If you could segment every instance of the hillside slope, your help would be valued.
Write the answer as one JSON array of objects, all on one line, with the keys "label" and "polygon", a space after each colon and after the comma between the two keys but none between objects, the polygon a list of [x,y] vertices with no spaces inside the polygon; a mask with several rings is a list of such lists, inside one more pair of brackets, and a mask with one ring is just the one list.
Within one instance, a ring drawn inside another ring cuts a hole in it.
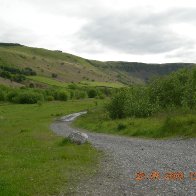
[{"label": "hillside slope", "polygon": [[[105,71],[106,73],[109,72],[117,72],[126,74],[131,77],[136,78],[140,80],[145,81],[149,80],[151,77],[156,76],[166,75],[172,72],[174,72],[178,70],[178,69],[190,67],[191,67],[196,65],[192,63],[176,63],[156,64],[150,64],[135,62],[124,62],[120,61],[116,62],[110,61],[106,62],[94,61],[90,61],[92,64],[93,65],[101,70]],[[119,76],[119,81],[123,80],[123,78]]]},{"label": "hillside slope", "polygon": [[107,82],[112,84],[109,86],[114,86],[123,84],[142,83],[149,78],[154,75],[160,75],[167,74],[172,71],[176,71],[178,69],[183,67],[192,66],[192,64],[185,64],[181,63],[173,64],[162,64],[164,65],[156,64],[133,63],[129,62],[104,62],[85,59],[80,57],[59,51],[53,51],[45,49],[28,47],[18,44],[14,44],[0,43],[0,70],[5,67],[13,67],[19,69],[24,69],[29,68],[36,72],[36,76],[30,77],[27,79],[39,82],[44,83],[44,81],[48,82],[54,81],[54,83],[59,82],[69,83],[73,82],[77,83],[90,84],[94,86],[99,85],[99,83],[104,86]]}]

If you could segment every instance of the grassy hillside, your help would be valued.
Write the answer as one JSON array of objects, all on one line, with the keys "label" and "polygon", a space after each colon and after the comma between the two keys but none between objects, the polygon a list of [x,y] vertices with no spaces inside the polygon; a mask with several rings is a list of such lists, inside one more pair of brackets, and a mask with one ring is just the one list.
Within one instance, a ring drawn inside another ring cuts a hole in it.
[{"label": "grassy hillside", "polygon": [[[25,69],[26,67],[30,68],[36,72],[38,76],[44,77],[61,82],[78,82],[82,81],[91,82],[104,82],[119,83],[118,78],[115,73],[107,74],[103,71],[89,63],[88,60],[69,54],[58,51],[52,51],[44,49],[37,48],[33,48],[19,45],[10,45],[0,44],[0,66],[8,66],[15,67],[21,69]],[[133,81],[132,78],[129,78],[129,82]]]},{"label": "grassy hillside", "polygon": [[177,71],[179,69],[183,68],[192,67],[196,65],[192,63],[177,63],[157,64],[150,64],[134,62],[114,62],[110,61],[106,62],[92,61],[90,61],[93,65],[101,70],[103,70],[106,72],[119,72],[119,81],[123,80],[123,74],[127,75],[136,79],[137,77],[137,81],[142,80],[142,81],[146,81],[150,79],[151,77],[156,76],[160,76],[169,74],[169,73]]},{"label": "grassy hillside", "polygon": [[[39,48],[35,48],[23,46],[18,44],[4,44],[0,43],[0,72],[3,67],[14,67],[23,71],[27,68],[29,68],[36,72],[37,77],[28,78],[35,82],[46,85],[50,85],[52,83],[60,84],[62,81],[63,84],[57,86],[65,86],[67,85],[63,83],[79,83],[80,82],[86,85],[88,84],[91,86],[101,86],[118,87],[123,85],[121,84],[143,83],[151,77],[155,75],[164,75],[183,67],[190,67],[194,64],[185,64],[181,63],[169,64],[150,64],[127,62],[103,62],[99,61],[89,60],[83,58],[59,51],[53,51]],[[18,82],[18,78],[13,81]],[[20,80],[19,78],[19,83],[23,83]],[[0,77],[5,77],[4,75]],[[7,83],[4,81],[5,85]],[[30,82],[25,82],[28,84]]]}]

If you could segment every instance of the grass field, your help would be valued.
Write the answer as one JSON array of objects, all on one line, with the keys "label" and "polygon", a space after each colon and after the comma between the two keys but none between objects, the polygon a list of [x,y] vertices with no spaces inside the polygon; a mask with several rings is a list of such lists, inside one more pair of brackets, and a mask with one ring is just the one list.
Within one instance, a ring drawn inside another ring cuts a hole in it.
[{"label": "grass field", "polygon": [[[50,86],[54,86],[63,88],[67,88],[69,84],[72,84],[70,83],[62,82],[48,77],[40,76],[28,76],[27,78],[31,80],[46,84]],[[96,87],[104,87],[119,88],[124,87],[126,86],[120,83],[104,82],[97,82],[83,81],[79,83],[75,83],[79,86],[83,86]]]},{"label": "grass field", "polygon": [[149,138],[156,138],[179,137],[196,137],[196,114],[194,111],[186,113],[186,111],[184,114],[179,112],[161,113],[151,117],[147,118],[129,118],[113,120],[109,118],[107,113],[104,109],[103,105],[98,105],[97,109],[92,110],[86,115],[79,118],[75,121],[73,125],[79,127],[95,132],[100,132],[110,134],[129,136]]},{"label": "grass field", "polygon": [[70,84],[68,83],[62,82],[55,80],[54,79],[42,76],[28,76],[29,79],[39,82],[52,86],[60,87],[65,88]]},{"label": "grass field", "polygon": [[97,167],[99,154],[90,144],[87,144],[80,146],[63,141],[63,138],[56,136],[49,130],[49,126],[53,119],[59,116],[78,111],[85,110],[95,105],[94,100],[82,100],[84,101],[56,102],[52,102],[41,105],[23,105],[1,104],[0,107],[0,195],[4,196],[19,195],[58,195],[61,193],[69,194],[68,189],[73,186],[78,182],[79,176],[83,177],[94,173]]},{"label": "grass field", "polygon": [[97,81],[93,82],[94,81],[91,82],[87,81],[83,81],[81,82],[80,83],[80,84],[94,87],[98,86],[99,87],[106,87],[117,88],[121,88],[126,86],[121,83],[104,82],[95,82]]}]

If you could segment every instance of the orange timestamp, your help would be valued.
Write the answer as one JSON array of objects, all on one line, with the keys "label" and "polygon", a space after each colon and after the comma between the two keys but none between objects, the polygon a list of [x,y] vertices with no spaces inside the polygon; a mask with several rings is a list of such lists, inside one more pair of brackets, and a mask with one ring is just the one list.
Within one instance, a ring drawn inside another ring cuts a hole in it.
[{"label": "orange timestamp", "polygon": [[[149,174],[144,173],[146,172],[137,172],[135,175],[135,179],[136,181],[151,180],[158,180],[162,179],[167,180],[180,181],[184,180],[185,176],[184,172],[180,171],[174,172],[167,172],[163,174],[159,173],[161,172],[155,171],[153,171]],[[190,172],[189,175],[189,179],[193,181],[196,181],[196,172]]]}]

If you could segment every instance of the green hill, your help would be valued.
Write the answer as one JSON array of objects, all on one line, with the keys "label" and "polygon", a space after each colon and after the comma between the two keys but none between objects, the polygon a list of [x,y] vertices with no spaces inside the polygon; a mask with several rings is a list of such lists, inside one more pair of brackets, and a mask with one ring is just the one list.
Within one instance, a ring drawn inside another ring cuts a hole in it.
[{"label": "green hill", "polygon": [[[24,84],[32,82],[36,82],[42,86],[47,85],[55,85],[63,87],[67,85],[67,83],[77,83],[81,85],[99,86],[120,87],[125,84],[142,83],[154,75],[161,75],[169,73],[183,67],[192,66],[192,64],[177,63],[175,64],[146,64],[142,63],[120,62],[104,62],[85,59],[80,57],[59,51],[55,51],[39,48],[34,48],[11,43],[0,43],[0,74],[1,78],[0,83],[4,84],[9,83],[7,79],[15,81],[15,82]],[[26,81],[20,76],[22,75],[26,75]]]},{"label": "green hill", "polygon": [[[94,61],[90,61],[92,64],[93,65],[101,70],[103,70],[106,72],[119,72],[121,75],[122,73],[126,74],[131,77],[136,78],[139,80],[146,81],[150,79],[151,77],[156,76],[166,75],[172,72],[174,72],[182,68],[195,66],[195,64],[191,63],[176,63],[156,64],[150,64],[135,62],[121,62],[123,61],[116,62],[110,61],[106,62]],[[119,81],[123,80],[123,78],[119,76]]]}]

